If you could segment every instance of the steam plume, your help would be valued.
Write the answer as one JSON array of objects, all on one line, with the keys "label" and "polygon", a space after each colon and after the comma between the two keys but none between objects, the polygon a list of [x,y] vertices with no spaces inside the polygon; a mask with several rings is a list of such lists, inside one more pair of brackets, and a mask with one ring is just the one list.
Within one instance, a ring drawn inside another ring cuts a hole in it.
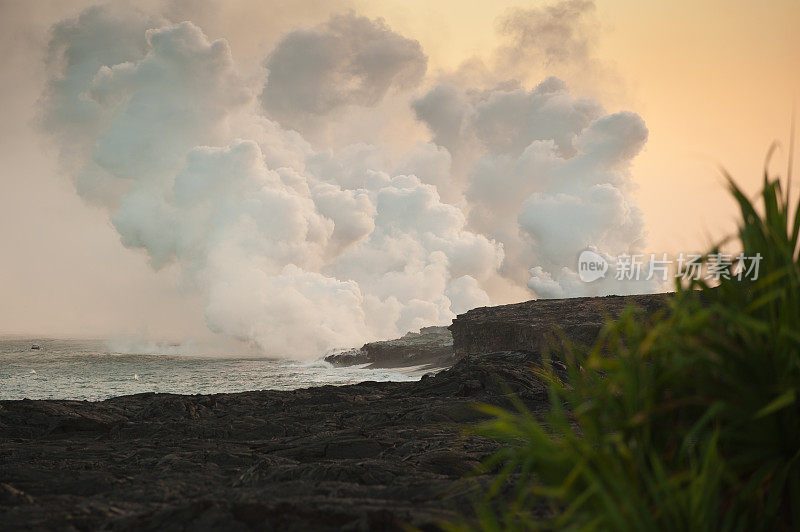
[{"label": "steam plume", "polygon": [[[433,324],[443,324],[468,308],[515,299],[622,292],[652,288],[625,286],[610,280],[590,285],[577,282],[573,264],[580,250],[590,247],[608,255],[637,250],[645,236],[640,213],[631,197],[630,162],[647,140],[643,119],[630,112],[606,114],[598,101],[571,97],[564,82],[549,77],[534,88],[476,90],[441,80],[424,79],[427,60],[419,44],[394,32],[383,22],[345,13],[315,28],[296,29],[280,39],[266,60],[266,77],[242,75],[225,40],[210,41],[197,25],[96,6],[53,28],[43,124],[60,144],[65,167],[73,173],[78,192],[89,202],[105,205],[125,247],[145,250],[154,269],[177,262],[187,288],[204,294],[209,329],[256,344],[266,354],[313,357],[333,346],[348,346]],[[379,141],[364,143],[354,122],[352,141],[335,150],[311,145],[301,133],[327,120],[348,121],[342,110],[372,107],[387,124],[412,114],[431,131],[406,148]],[[402,111],[379,105],[391,94],[409,103]],[[527,18],[518,18],[513,31],[528,36],[520,27]]]}]

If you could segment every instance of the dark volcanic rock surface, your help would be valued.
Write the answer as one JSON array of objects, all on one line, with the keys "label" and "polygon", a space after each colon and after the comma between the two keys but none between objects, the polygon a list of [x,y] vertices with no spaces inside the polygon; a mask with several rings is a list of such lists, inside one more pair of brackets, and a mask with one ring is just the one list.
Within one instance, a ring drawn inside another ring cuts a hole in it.
[{"label": "dark volcanic rock surface", "polygon": [[449,365],[458,357],[453,367],[417,382],[369,382],[348,386],[196,396],[149,394],[120,397],[96,403],[71,401],[0,401],[0,529],[85,530],[104,528],[119,530],[399,530],[409,524],[425,530],[436,529],[436,523],[468,513],[486,476],[464,477],[497,448],[495,443],[464,432],[464,426],[484,418],[472,407],[476,401],[511,407],[505,392],[514,391],[536,415],[547,409],[547,390],[531,370],[553,330],[560,329],[577,342],[592,343],[608,317],[615,317],[631,302],[651,312],[663,306],[666,295],[641,296],[544,300],[473,310],[458,317],[451,327],[455,346],[446,331],[428,330],[396,340],[365,345],[361,354],[374,366]]},{"label": "dark volcanic rock surface", "polygon": [[364,352],[359,349],[352,349],[348,350],[338,351],[332,354],[325,356],[324,360],[332,365],[346,367],[355,365],[368,364],[369,360]]},{"label": "dark volcanic rock surface", "polygon": [[649,294],[643,295],[572,298],[568,299],[543,299],[501,306],[476,308],[458,316],[449,328],[453,335],[455,356],[503,351],[525,351],[540,353],[552,339],[554,331],[561,330],[569,339],[587,345],[592,344],[609,318],[617,318],[626,306],[635,305],[651,313],[664,306],[668,294]]},{"label": "dark volcanic rock surface", "polygon": [[406,523],[425,529],[469,510],[482,477],[463,477],[497,448],[494,443],[464,432],[464,425],[483,418],[473,407],[475,401],[509,406],[501,380],[538,413],[547,405],[546,387],[530,371],[535,355],[508,353],[464,358],[451,368],[413,383],[369,382],[343,387],[328,386],[294,391],[266,391],[231,394],[183,396],[156,393],[119,397],[100,402],[54,401],[0,401],[0,529],[81,530],[104,528],[119,530],[398,530]]},{"label": "dark volcanic rock surface", "polygon": [[427,366],[431,369],[449,367],[456,361],[453,352],[453,337],[447,327],[434,327],[423,327],[419,333],[410,332],[398,339],[367,343],[359,349],[355,349],[325,357],[326,362],[336,365],[347,366],[361,364],[369,364],[368,368],[392,368],[416,366]]},{"label": "dark volcanic rock surface", "polygon": [[425,365],[438,368],[451,366],[455,361],[453,354],[453,336],[447,327],[434,327],[423,327],[419,333],[408,333],[400,339],[367,343],[362,348],[368,359],[372,368],[386,368]]},{"label": "dark volcanic rock surface", "polygon": [[347,366],[368,363],[370,368],[391,368],[427,365],[430,369],[449,367],[462,355],[509,351],[524,351],[538,353],[555,338],[554,333],[558,331],[574,341],[589,345],[593,343],[609,318],[617,318],[628,305],[637,306],[651,313],[663,307],[669,294],[648,294],[642,295],[533,300],[516,304],[476,308],[458,316],[449,327],[429,327],[421,329],[420,333],[409,333],[398,339],[368,343],[360,348],[328,356],[325,360],[335,365]]}]

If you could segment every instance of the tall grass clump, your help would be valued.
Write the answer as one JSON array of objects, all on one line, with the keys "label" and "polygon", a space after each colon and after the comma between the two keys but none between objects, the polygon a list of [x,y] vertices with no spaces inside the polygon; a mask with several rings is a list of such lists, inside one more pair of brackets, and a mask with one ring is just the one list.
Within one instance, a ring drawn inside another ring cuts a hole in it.
[{"label": "tall grass clump", "polygon": [[751,202],[728,176],[729,187],[742,215],[737,238],[745,256],[762,256],[757,280],[740,275],[735,264],[715,287],[702,280],[676,285],[676,293],[664,310],[648,317],[631,308],[606,328],[592,348],[563,347],[558,355],[567,364],[567,378],[559,379],[554,371],[542,370],[549,382],[552,407],[544,419],[536,419],[521,406],[516,412],[483,405],[493,419],[479,427],[479,432],[501,442],[501,449],[486,465],[499,472],[487,498],[511,484],[511,494],[479,508],[479,527],[485,530],[696,530],[800,530],[800,263],[797,258],[800,215],[779,182],[765,175],[759,202]]}]

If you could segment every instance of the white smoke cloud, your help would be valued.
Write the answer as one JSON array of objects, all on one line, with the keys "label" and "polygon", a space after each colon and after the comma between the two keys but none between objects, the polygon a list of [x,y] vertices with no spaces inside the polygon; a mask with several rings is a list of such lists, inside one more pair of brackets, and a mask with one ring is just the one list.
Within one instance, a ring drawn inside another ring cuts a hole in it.
[{"label": "white smoke cloud", "polygon": [[269,75],[261,96],[262,105],[269,114],[284,124],[293,127],[300,127],[305,119],[327,114],[333,110],[346,105],[375,106],[389,90],[413,88],[421,81],[427,68],[427,59],[417,41],[411,40],[391,31],[381,19],[373,20],[350,13],[332,17],[327,23],[313,28],[293,31],[283,38],[271,53],[266,63]]},{"label": "white smoke cloud", "polygon": [[478,307],[491,305],[491,300],[475,278],[468,275],[464,275],[453,280],[449,283],[445,293],[451,302],[451,309],[457,315]]},{"label": "white smoke cloud", "polygon": [[247,103],[250,97],[235,69],[227,42],[220,40],[209,43],[201,30],[188,21],[179,25],[147,30],[148,53],[142,60],[101,67],[94,75],[87,97],[113,114],[109,125],[98,135],[93,153],[94,162],[119,177],[140,181],[153,180],[165,172],[173,173],[181,164],[187,151],[194,146],[219,143],[225,136],[225,120],[237,107]]},{"label": "white smoke cloud", "polygon": [[497,50],[499,67],[515,71],[526,68],[533,64],[550,68],[565,66],[583,69],[594,66],[592,41],[594,37],[594,21],[592,17],[595,6],[593,0],[565,0],[528,9],[515,8],[499,20],[499,29],[510,41]]},{"label": "white smoke cloud", "polygon": [[[447,143],[455,159],[462,157],[474,161],[460,186],[468,203],[469,228],[504,245],[505,260],[500,273],[519,284],[525,283],[538,297],[561,297],[657,289],[656,284],[593,283],[575,283],[574,269],[579,252],[592,246],[607,254],[635,253],[643,245],[646,235],[641,214],[633,199],[629,164],[644,146],[648,133],[643,120],[635,113],[625,112],[606,115],[598,102],[570,96],[564,83],[554,78],[547,78],[532,90],[494,90],[472,93],[447,85],[435,87],[413,105],[418,117],[429,125],[435,138]],[[458,109],[458,120],[442,121],[441,109]]]},{"label": "white smoke cloud", "polygon": [[269,354],[296,357],[320,355],[332,346],[346,346],[357,345],[371,335],[366,322],[364,298],[355,282],[338,280],[318,273],[306,271],[294,265],[288,265],[277,275],[269,275],[257,261],[252,262],[245,257],[239,257],[233,262],[227,257],[227,264],[216,266],[214,280],[209,291],[209,301],[206,314],[211,330],[255,343]]},{"label": "white smoke cloud", "polygon": [[267,354],[295,357],[317,356],[333,346],[351,346],[449,320],[472,307],[535,295],[547,297],[638,289],[609,280],[587,286],[574,273],[576,255],[587,246],[609,255],[636,250],[645,236],[640,214],[631,196],[629,165],[648,137],[643,121],[633,113],[606,114],[596,101],[572,97],[562,81],[549,77],[534,88],[474,90],[449,83],[437,84],[413,103],[413,113],[429,127],[434,137],[398,146],[380,142],[351,142],[329,149],[313,147],[301,133],[285,128],[308,119],[334,121],[346,132],[348,120],[332,111],[354,105],[377,105],[395,89],[414,88],[422,79],[427,61],[418,43],[394,33],[384,23],[349,14],[335,17],[322,26],[288,33],[269,56],[267,84],[239,72],[226,40],[211,41],[191,22],[172,23],[145,15],[95,7],[54,27],[43,123],[59,142],[80,194],[89,201],[105,205],[125,247],[144,249],[155,268],[177,263],[187,288],[203,296],[210,330],[252,343]]},{"label": "white smoke cloud", "polygon": [[101,7],[97,6],[86,9],[75,19],[63,21],[53,27],[46,60],[51,77],[44,93],[42,128],[58,139],[62,146],[60,154],[63,163],[73,174],[77,189],[88,202],[112,206],[126,189],[126,184],[113,178],[101,167],[87,162],[91,157],[91,149],[106,117],[105,111],[99,103],[87,96],[95,74],[105,65],[115,65],[143,58],[147,51],[146,30],[164,24],[161,19],[130,10],[121,11],[109,6]]}]

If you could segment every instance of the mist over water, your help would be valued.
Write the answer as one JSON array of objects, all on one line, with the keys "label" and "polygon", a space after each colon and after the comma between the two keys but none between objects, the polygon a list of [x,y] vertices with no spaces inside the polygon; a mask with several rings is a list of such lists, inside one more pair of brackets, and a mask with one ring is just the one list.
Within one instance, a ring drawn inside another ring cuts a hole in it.
[{"label": "mist over water", "polygon": [[[351,384],[367,380],[384,381],[416,381],[420,375],[392,370],[370,370],[357,367],[344,368],[334,367],[324,361],[296,362],[286,359],[270,359],[248,355],[198,355],[174,345],[172,350],[181,350],[184,354],[156,354],[154,345],[149,353],[120,353],[110,349],[107,342],[100,340],[44,340],[17,337],[0,339],[0,400],[25,399],[55,399],[100,400],[115,396],[149,392],[183,394],[201,394],[226,393],[265,389],[288,390],[326,384],[337,385]],[[41,350],[30,350],[33,343],[41,346]]]}]

